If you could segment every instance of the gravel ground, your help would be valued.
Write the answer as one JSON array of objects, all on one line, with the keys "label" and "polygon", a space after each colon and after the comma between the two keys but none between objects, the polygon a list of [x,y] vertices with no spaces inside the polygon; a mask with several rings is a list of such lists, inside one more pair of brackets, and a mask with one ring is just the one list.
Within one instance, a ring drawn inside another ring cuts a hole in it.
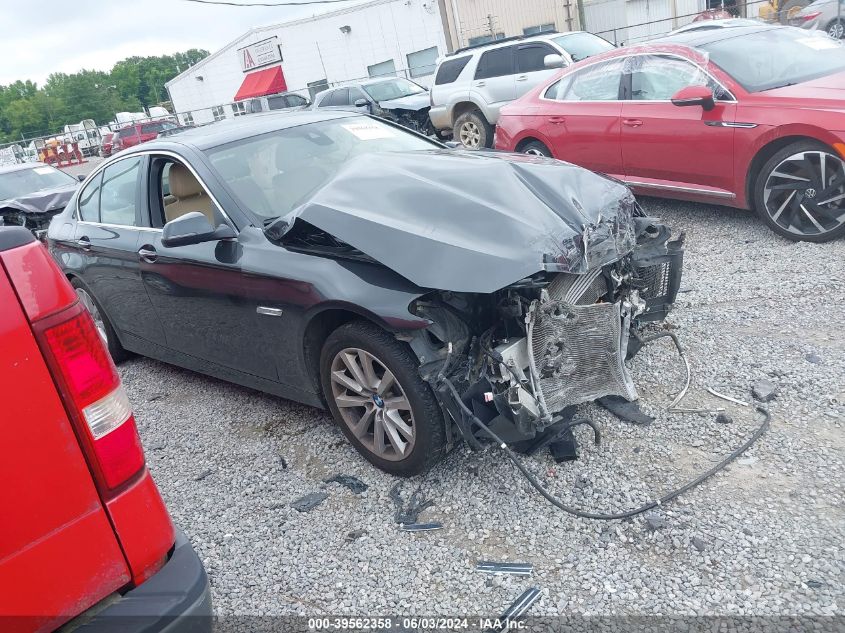
[{"label": "gravel ground", "polygon": [[85,175],[86,176],[94,170],[98,165],[104,161],[104,159],[98,156],[91,156],[93,157],[86,158],[84,163],[80,165],[75,164],[67,167],[62,167],[61,170],[73,176]]},{"label": "gravel ground", "polygon": [[[389,492],[398,480],[376,470],[357,455],[325,413],[149,360],[136,359],[121,366],[152,471],[175,520],[189,536],[209,571],[216,613],[249,615],[498,614],[528,586],[540,586],[543,595],[531,614],[610,615],[841,615],[845,574],[845,481],[843,425],[845,421],[845,241],[819,245],[789,243],[768,231],[748,213],[707,206],[644,199],[645,208],[688,236],[683,288],[670,319],[688,352],[694,379],[683,406],[725,407],[733,422],[717,423],[713,414],[666,414],[665,407],[682,385],[683,367],[668,340],[651,344],[631,364],[645,410],[658,418],[649,427],[631,426],[590,405],[583,411],[602,426],[603,444],[593,447],[588,432],[580,430],[581,460],[557,466],[547,454],[526,459],[530,469],[569,505],[604,511],[623,510],[660,496],[718,462],[753,432],[758,422],[751,410],[710,396],[706,386],[748,401],[753,383],[766,378],[777,386],[770,432],[727,470],[654,513],[623,521],[602,522],[576,518],[558,511],[538,496],[495,448],[474,455],[463,449],[425,476],[402,483],[403,497],[418,489],[434,503],[419,520],[443,522],[443,531],[413,534],[398,531]],[[487,576],[473,570],[476,560],[529,561],[535,568],[531,578]],[[360,495],[325,479],[336,474],[355,475],[370,487]],[[311,512],[299,513],[290,502],[318,490],[328,498]]]}]

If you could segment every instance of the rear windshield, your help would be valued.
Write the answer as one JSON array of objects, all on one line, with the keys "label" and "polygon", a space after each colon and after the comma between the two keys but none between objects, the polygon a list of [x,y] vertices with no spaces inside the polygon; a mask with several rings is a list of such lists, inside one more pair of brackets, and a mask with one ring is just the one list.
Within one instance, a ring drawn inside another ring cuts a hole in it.
[{"label": "rear windshield", "polygon": [[177,127],[174,123],[160,121],[156,122],[142,124],[141,128],[141,132],[145,134],[152,133],[157,133],[166,130],[172,129]]},{"label": "rear windshield", "polygon": [[776,27],[769,30],[746,33],[700,46],[701,50],[709,53],[710,60],[730,75],[748,92],[758,92],[801,83],[839,72],[845,71],[845,49],[842,44],[824,34],[791,27]]},{"label": "rear windshield", "polygon": [[560,36],[552,39],[555,43],[568,53],[574,62],[580,61],[589,57],[605,52],[614,48],[613,44],[594,34],[582,32]]},{"label": "rear windshield", "polygon": [[413,82],[402,78],[398,78],[362,86],[374,101],[378,102],[396,99],[425,92],[425,89]]},{"label": "rear windshield", "polygon": [[74,183],[78,184],[78,180],[67,174],[47,165],[26,169],[22,169],[0,174],[0,200],[10,199],[57,187],[66,186]]},{"label": "rear windshield", "polygon": [[435,80],[435,85],[440,85],[452,83],[456,80],[471,58],[471,56],[466,56],[460,58],[447,60],[442,63],[438,69]]}]

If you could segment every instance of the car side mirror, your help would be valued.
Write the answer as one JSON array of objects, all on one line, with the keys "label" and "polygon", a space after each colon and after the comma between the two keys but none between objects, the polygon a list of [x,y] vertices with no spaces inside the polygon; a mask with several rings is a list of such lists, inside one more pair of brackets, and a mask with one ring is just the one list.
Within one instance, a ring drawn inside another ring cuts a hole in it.
[{"label": "car side mirror", "polygon": [[680,90],[671,98],[671,102],[676,106],[682,107],[691,106],[700,106],[706,111],[714,110],[715,102],[713,90],[705,86],[689,86]]},{"label": "car side mirror", "polygon": [[549,54],[544,57],[544,64],[545,68],[549,69],[562,68],[566,66],[566,62],[562,56],[558,54]]},{"label": "car side mirror", "polygon": [[190,212],[174,219],[164,225],[161,242],[164,247],[176,247],[234,238],[236,237],[234,230],[227,224],[221,224],[214,228],[205,215],[200,212]]},{"label": "car side mirror", "polygon": [[366,107],[369,111],[370,107],[370,102],[363,98],[359,98],[361,99],[357,99],[354,103],[355,108],[362,108]]},{"label": "car side mirror", "polygon": [[87,176],[84,174],[80,174],[76,176],[79,182],[83,182]]}]

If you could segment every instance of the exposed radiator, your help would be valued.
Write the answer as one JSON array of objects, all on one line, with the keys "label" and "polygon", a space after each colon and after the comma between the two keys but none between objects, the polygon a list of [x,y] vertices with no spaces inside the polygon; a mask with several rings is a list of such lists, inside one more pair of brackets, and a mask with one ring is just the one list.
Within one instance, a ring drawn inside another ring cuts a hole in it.
[{"label": "exposed radiator", "polygon": [[578,275],[560,274],[548,287],[550,302],[538,306],[531,344],[542,391],[549,411],[555,413],[570,405],[591,401],[603,396],[614,394],[633,400],[637,398],[635,386],[623,362],[627,350],[629,323],[623,321],[619,304],[594,302],[606,293],[606,283],[599,270],[596,274]]}]

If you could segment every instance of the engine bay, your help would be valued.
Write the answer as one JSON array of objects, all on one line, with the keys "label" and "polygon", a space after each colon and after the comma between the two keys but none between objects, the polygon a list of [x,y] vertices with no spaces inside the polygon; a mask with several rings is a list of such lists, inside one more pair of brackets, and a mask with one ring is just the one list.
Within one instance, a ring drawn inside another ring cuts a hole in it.
[{"label": "engine bay", "polygon": [[426,295],[411,305],[412,312],[431,321],[429,328],[407,339],[420,361],[422,376],[433,388],[445,412],[469,446],[480,447],[477,418],[510,443],[532,440],[570,418],[576,406],[608,395],[636,401],[637,390],[624,361],[638,352],[642,340],[639,333],[645,323],[663,320],[675,299],[680,284],[684,235],[670,242],[670,231],[654,218],[635,217],[637,246],[620,260],[580,273],[539,273],[491,294],[477,294],[440,291]]}]

